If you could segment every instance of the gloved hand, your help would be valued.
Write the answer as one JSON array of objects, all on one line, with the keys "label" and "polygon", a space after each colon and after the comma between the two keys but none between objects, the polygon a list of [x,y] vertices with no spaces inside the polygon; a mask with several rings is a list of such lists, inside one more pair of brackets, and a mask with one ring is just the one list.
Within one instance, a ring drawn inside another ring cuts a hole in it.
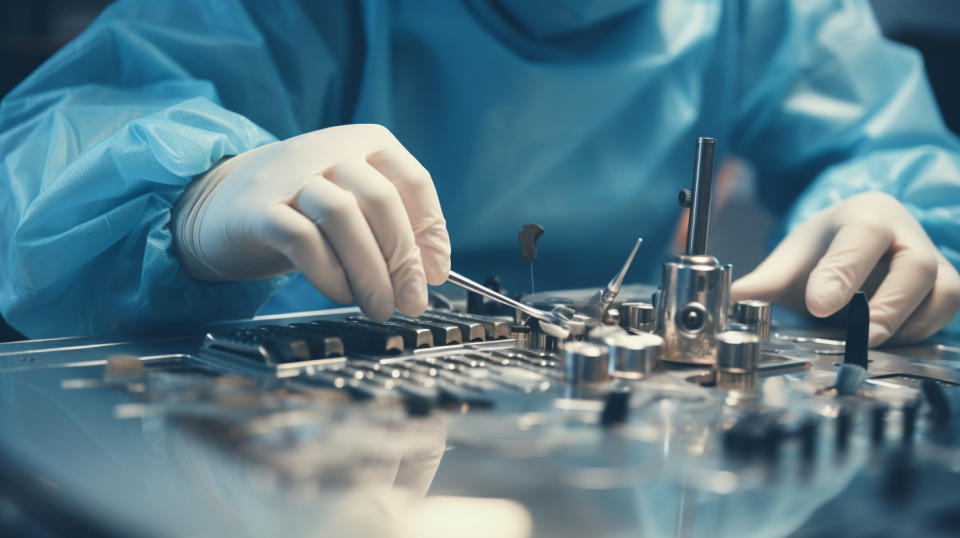
[{"label": "gloved hand", "polygon": [[805,307],[813,316],[826,317],[840,310],[860,288],[871,293],[869,346],[876,346],[890,339],[903,343],[918,341],[935,333],[950,321],[960,307],[960,275],[937,249],[916,220],[895,198],[883,193],[871,192],[854,196],[841,203],[821,211],[799,226],[782,241],[765,261],[749,274],[734,282],[731,292],[732,300],[758,299],[785,304],[801,310]]},{"label": "gloved hand", "polygon": [[252,150],[226,160],[190,185],[174,208],[174,236],[178,257],[194,278],[209,281],[257,280],[298,269],[322,294],[342,304],[355,300],[370,318],[385,321],[396,308],[410,317],[419,315],[427,308],[427,283],[439,285],[446,280],[450,266],[450,244],[438,197],[429,174],[386,128],[378,125],[344,125],[308,133]]}]

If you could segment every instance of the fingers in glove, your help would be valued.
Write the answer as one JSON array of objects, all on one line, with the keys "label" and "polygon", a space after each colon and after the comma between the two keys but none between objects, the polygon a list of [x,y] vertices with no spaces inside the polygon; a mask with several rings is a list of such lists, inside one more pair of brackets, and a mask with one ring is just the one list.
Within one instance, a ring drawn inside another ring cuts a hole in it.
[{"label": "fingers in glove", "polygon": [[751,299],[763,300],[784,304],[793,308],[802,309],[804,305],[803,288],[810,271],[826,247],[828,239],[825,235],[826,230],[821,218],[815,217],[797,228],[781,241],[769,256],[753,271],[734,282],[731,289],[731,301]]},{"label": "fingers in glove", "polygon": [[924,300],[903,324],[890,341],[898,343],[913,343],[924,339],[934,334],[942,328],[950,321],[960,308],[960,275],[950,262],[938,252],[936,279],[930,292]]},{"label": "fingers in glove", "polygon": [[436,189],[429,173],[387,130],[383,128],[384,140],[384,149],[371,153],[367,158],[368,163],[396,186],[407,212],[416,239],[416,243],[420,249],[428,283],[438,285],[446,281],[450,268],[450,241]]},{"label": "fingers in glove", "polygon": [[353,297],[345,274],[336,255],[316,225],[305,216],[286,204],[277,204],[268,209],[266,226],[262,228],[263,244],[270,245],[287,258],[319,291],[332,300],[342,304],[353,302]]},{"label": "fingers in glove", "polygon": [[406,209],[394,184],[365,161],[341,163],[326,171],[324,176],[337,185],[353,193],[364,217],[378,244],[391,279],[397,307],[403,314],[415,317],[421,315],[427,307],[428,297],[424,267]]},{"label": "fingers in glove", "polygon": [[848,303],[855,292],[859,290],[880,259],[890,248],[893,237],[889,228],[879,223],[874,223],[864,220],[840,224],[826,252],[811,272],[805,289],[806,306],[810,313],[818,317],[826,317],[835,313]]},{"label": "fingers in glove", "polygon": [[931,290],[937,277],[937,261],[933,247],[926,242],[913,240],[909,242],[910,246],[905,246],[906,241],[896,245],[891,257],[887,274],[870,300],[870,317],[869,344],[872,348],[886,341],[921,303]]},{"label": "fingers in glove", "polygon": [[307,181],[295,199],[294,207],[317,225],[332,247],[344,269],[353,296],[365,314],[377,321],[384,321],[392,315],[394,308],[394,293],[385,261],[375,238],[362,213],[354,195],[321,176],[314,176]]}]

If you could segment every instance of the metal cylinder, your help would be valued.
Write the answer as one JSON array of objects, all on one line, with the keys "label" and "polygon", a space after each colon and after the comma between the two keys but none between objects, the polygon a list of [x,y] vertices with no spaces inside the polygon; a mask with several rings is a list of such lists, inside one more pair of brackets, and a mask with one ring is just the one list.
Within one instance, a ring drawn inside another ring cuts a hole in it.
[{"label": "metal cylinder", "polygon": [[725,329],[732,266],[722,265],[713,256],[688,256],[682,255],[663,265],[661,285],[657,298],[656,321],[657,333],[664,338],[662,359],[666,361],[687,364],[713,365],[716,361],[716,343],[713,336]]},{"label": "metal cylinder", "polygon": [[611,376],[638,379],[649,375],[659,367],[663,338],[651,333],[627,334],[610,336],[604,341],[609,350],[609,365]]},{"label": "metal cylinder", "polygon": [[556,337],[547,334],[539,330],[535,330],[531,335],[528,346],[529,349],[551,353],[560,351],[563,347],[563,341]]},{"label": "metal cylinder", "polygon": [[768,341],[770,332],[772,309],[769,302],[757,300],[743,300],[737,302],[734,307],[734,318],[737,322],[746,326],[748,331],[757,335],[761,342]]},{"label": "metal cylinder", "polygon": [[709,223],[716,139],[699,136],[696,147],[692,194],[688,223],[686,251],[686,255],[704,255],[706,251]]},{"label": "metal cylinder", "polygon": [[619,307],[621,315],[621,324],[625,329],[644,332],[651,332],[655,330],[656,312],[652,304],[644,302],[624,302]]},{"label": "metal cylinder", "polygon": [[626,330],[618,326],[608,325],[598,325],[591,329],[587,334],[585,339],[588,341],[599,344],[604,344],[607,339],[614,336],[625,335],[627,334]]},{"label": "metal cylinder", "polygon": [[510,338],[515,339],[517,348],[528,349],[532,348],[532,342],[533,330],[530,326],[524,325],[511,325],[510,330]]},{"label": "metal cylinder", "polygon": [[563,363],[566,382],[573,384],[602,382],[610,380],[608,350],[605,346],[588,342],[567,342],[563,350]]},{"label": "metal cylinder", "polygon": [[753,390],[757,387],[760,353],[760,339],[756,334],[738,331],[727,331],[718,334],[714,337],[717,347],[716,378],[716,386],[719,388],[741,390]]},{"label": "metal cylinder", "polygon": [[604,325],[618,326],[620,322],[621,315],[619,310],[611,307],[606,310],[603,314],[602,321]]}]

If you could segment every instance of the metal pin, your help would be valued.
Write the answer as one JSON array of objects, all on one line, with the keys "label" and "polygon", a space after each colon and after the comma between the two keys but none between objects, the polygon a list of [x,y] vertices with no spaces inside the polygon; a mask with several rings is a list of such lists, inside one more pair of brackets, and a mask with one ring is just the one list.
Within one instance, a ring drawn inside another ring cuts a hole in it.
[{"label": "metal pin", "polygon": [[643,238],[638,238],[633,248],[621,269],[610,281],[605,288],[598,290],[594,296],[589,300],[585,309],[587,314],[592,318],[599,321],[607,311],[620,290],[626,274],[633,261],[638,250],[643,241]]}]

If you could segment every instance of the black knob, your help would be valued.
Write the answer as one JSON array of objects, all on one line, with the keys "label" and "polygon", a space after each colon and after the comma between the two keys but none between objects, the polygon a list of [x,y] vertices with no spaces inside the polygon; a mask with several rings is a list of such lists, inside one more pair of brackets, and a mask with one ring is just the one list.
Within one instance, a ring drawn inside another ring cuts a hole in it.
[{"label": "black knob", "polygon": [[687,189],[685,188],[680,191],[678,195],[678,201],[681,206],[685,208],[690,208],[692,204],[693,198],[693,193],[691,189]]},{"label": "black knob", "polygon": [[629,415],[629,406],[630,394],[629,389],[623,388],[616,388],[607,394],[601,417],[601,424],[606,427],[626,423]]}]

